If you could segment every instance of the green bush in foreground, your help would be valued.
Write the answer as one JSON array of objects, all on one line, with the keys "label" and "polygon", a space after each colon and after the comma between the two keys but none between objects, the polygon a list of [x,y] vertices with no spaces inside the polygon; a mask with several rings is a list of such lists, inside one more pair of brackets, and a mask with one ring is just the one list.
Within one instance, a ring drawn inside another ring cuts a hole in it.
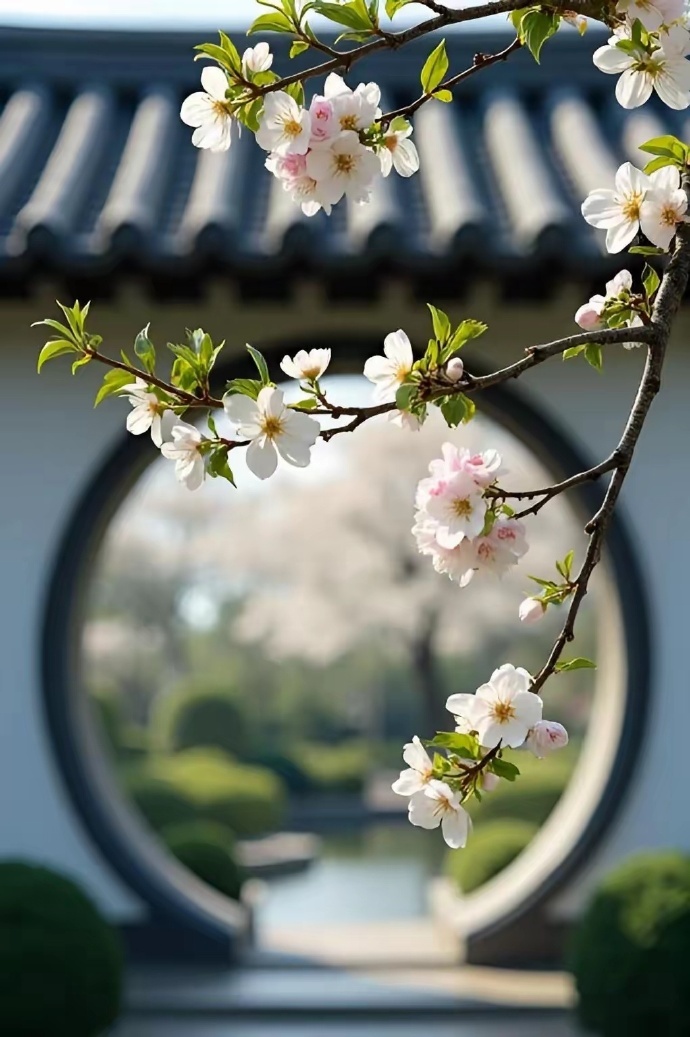
[{"label": "green bush in foreground", "polygon": [[91,902],[73,882],[45,868],[18,862],[0,863],[0,1033],[9,1037],[99,1037],[117,1018],[121,999],[122,956],[116,935]]},{"label": "green bush in foreground", "polygon": [[533,839],[540,827],[536,824],[522,820],[502,819],[480,824],[475,829],[467,846],[462,852],[450,851],[445,857],[445,872],[457,885],[462,893],[470,893],[497,875],[515,859]]},{"label": "green bush in foreground", "polygon": [[173,855],[196,876],[213,888],[234,900],[239,899],[244,878],[242,870],[235,859],[235,843],[233,833],[228,829],[211,822],[198,821],[165,829],[162,834],[163,840]]},{"label": "green bush in foreground", "polygon": [[600,886],[579,925],[573,941],[572,967],[580,1000],[579,1013],[583,1025],[603,1037],[690,1037],[690,857],[669,852],[636,857],[616,870]]}]

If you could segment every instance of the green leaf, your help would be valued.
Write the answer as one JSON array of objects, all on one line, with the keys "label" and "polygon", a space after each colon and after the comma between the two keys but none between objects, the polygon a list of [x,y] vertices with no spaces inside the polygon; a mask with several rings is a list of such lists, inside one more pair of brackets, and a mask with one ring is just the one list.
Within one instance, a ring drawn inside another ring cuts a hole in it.
[{"label": "green leaf", "polygon": [[647,300],[650,301],[658,289],[660,284],[660,278],[655,269],[646,263],[643,270],[642,279]]},{"label": "green leaf", "polygon": [[584,352],[585,348],[585,345],[579,345],[581,346],[572,347],[564,351],[562,355],[563,361],[577,356]]},{"label": "green leaf", "polygon": [[584,356],[588,363],[596,370],[600,372],[603,367],[603,355],[601,346],[597,344],[589,343],[584,347]]},{"label": "green leaf", "polygon": [[295,58],[309,49],[309,43],[303,40],[294,40],[291,45],[289,55],[290,58]]},{"label": "green leaf", "polygon": [[255,19],[248,30],[247,35],[253,34],[259,32],[273,32],[288,33],[294,31],[294,27],[286,15],[278,11],[271,13],[262,14]]},{"label": "green leaf", "polygon": [[666,253],[663,248],[652,246],[633,246],[628,249],[629,254],[650,255],[665,255]]},{"label": "green leaf", "polygon": [[682,165],[686,162],[689,150],[688,146],[672,135],[665,135],[653,138],[638,146],[640,150],[656,156],[662,156],[674,158]]},{"label": "green leaf", "polygon": [[442,82],[448,70],[449,64],[446,49],[446,41],[444,39],[436,46],[427,59],[422,69],[420,78],[422,87],[425,93],[432,95]]},{"label": "green leaf", "polygon": [[414,0],[386,0],[385,8],[386,14],[391,20],[399,10]]},{"label": "green leaf", "polygon": [[474,758],[477,748],[477,738],[471,735],[454,732],[438,732],[433,739],[426,742],[427,745],[432,746],[441,747],[468,754]]},{"label": "green leaf", "polygon": [[226,393],[232,395],[237,394],[246,395],[252,399],[256,400],[262,387],[262,382],[256,380],[245,378],[237,378],[230,381],[226,384]]},{"label": "green leaf", "polygon": [[520,30],[522,21],[525,16],[528,12],[529,8],[523,8],[511,12],[508,17],[513,26],[518,34]]},{"label": "green leaf", "polygon": [[560,19],[558,15],[547,13],[535,8],[527,12],[522,19],[520,25],[520,35],[522,40],[535,59],[539,63],[541,50],[545,41],[555,34],[559,27]]},{"label": "green leaf", "polygon": [[211,452],[208,456],[207,465],[206,469],[210,477],[215,478],[220,477],[225,479],[235,486],[234,475],[228,463],[228,447],[222,446]]},{"label": "green leaf", "polygon": [[445,89],[441,89],[434,92],[433,95],[434,99],[445,103],[449,103],[453,101],[453,94],[451,90]]},{"label": "green leaf", "polygon": [[[676,162],[670,157],[661,156],[655,158],[646,164],[643,168],[644,173],[648,175],[657,170],[672,165],[676,165]],[[632,247],[629,251],[633,251]]]},{"label": "green leaf", "polygon": [[456,394],[444,397],[439,401],[439,406],[445,420],[450,428],[456,427],[462,423],[466,424],[475,416],[476,410],[476,406],[470,398],[461,393],[454,393]]},{"label": "green leaf", "polygon": [[499,777],[510,782],[514,782],[521,772],[517,766],[510,762],[502,758],[496,757],[491,761],[491,770]]},{"label": "green leaf", "polygon": [[431,314],[433,326],[434,334],[437,340],[441,346],[445,344],[451,332],[451,325],[450,320],[445,312],[441,311],[431,304],[427,304],[429,310]]},{"label": "green leaf", "polygon": [[77,348],[77,342],[75,341],[72,329],[51,318],[46,319],[32,323],[31,327],[42,326],[46,326],[52,329],[59,335],[61,339],[71,342]]},{"label": "green leaf", "polygon": [[558,662],[555,667],[555,672],[567,672],[580,669],[596,669],[596,664],[587,658],[579,657],[570,660]]},{"label": "green leaf", "polygon": [[246,348],[256,366],[260,376],[262,385],[263,386],[269,385],[271,381],[267,363],[263,355],[257,350],[249,344],[246,344]]},{"label": "green leaf", "polygon": [[106,398],[117,393],[126,385],[132,384],[135,378],[131,373],[115,369],[107,371],[104,377],[103,382],[95,398],[94,407],[96,407]]},{"label": "green leaf", "polygon": [[405,383],[399,387],[396,393],[395,400],[396,407],[400,410],[405,411],[409,411],[412,403],[417,392],[417,386],[410,383]]},{"label": "green leaf", "polygon": [[314,12],[322,15],[334,22],[356,30],[372,29],[372,23],[365,5],[357,2],[357,0],[343,5],[335,3],[316,0],[313,6]]},{"label": "green leaf", "polygon": [[317,398],[312,397],[310,398],[304,399],[289,405],[291,409],[303,411],[310,411],[315,409],[319,406]]},{"label": "green leaf", "polygon": [[570,550],[566,555],[562,562],[557,562],[556,565],[557,570],[564,580],[570,580],[574,558],[574,551]]},{"label": "green leaf", "polygon": [[154,372],[156,359],[155,347],[149,337],[149,330],[150,324],[147,324],[145,328],[140,331],[135,340],[134,346],[134,350],[136,354],[142,361],[147,371],[151,374]]},{"label": "green leaf", "polygon": [[73,376],[79,368],[91,362],[92,356],[88,354],[84,354],[78,359],[74,361],[72,365],[71,370]]},{"label": "green leaf", "polygon": [[45,344],[40,352],[37,364],[37,370],[39,374],[43,366],[47,361],[64,354],[72,352],[79,352],[78,348],[71,341],[63,340],[54,340]]},{"label": "green leaf", "polygon": [[488,326],[483,322],[472,319],[468,319],[461,322],[461,323],[453,333],[442,353],[441,360],[445,363],[450,357],[464,346],[467,342],[480,336],[486,332]]}]

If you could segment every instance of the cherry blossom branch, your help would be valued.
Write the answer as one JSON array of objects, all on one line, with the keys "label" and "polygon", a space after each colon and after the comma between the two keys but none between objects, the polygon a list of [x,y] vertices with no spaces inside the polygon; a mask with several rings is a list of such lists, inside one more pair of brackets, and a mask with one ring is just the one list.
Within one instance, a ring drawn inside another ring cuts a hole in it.
[{"label": "cherry blossom branch", "polygon": [[[338,54],[327,61],[260,86],[252,84],[252,96],[257,98],[273,92],[286,90],[289,86],[342,70],[349,71],[355,63],[381,50],[388,49],[397,50],[408,44],[447,27],[521,9],[525,6],[524,0],[491,0],[487,3],[460,9],[448,9],[439,5],[431,7],[438,14],[405,30],[389,33],[380,32],[377,38],[349,51]],[[548,6],[556,11],[576,12],[600,20],[601,7],[587,0],[568,0],[562,3],[553,3]],[[310,46],[315,42],[310,38]]]},{"label": "cherry blossom branch", "polygon": [[188,407],[222,407],[222,400],[218,400],[208,395],[199,397],[185,391],[147,372],[137,368],[130,364],[113,359],[85,343],[81,348],[86,355],[111,368],[129,373],[134,377],[145,380],[149,384],[154,385],[162,390]]},{"label": "cherry blossom branch", "polygon": [[426,103],[434,98],[434,93],[442,90],[451,90],[477,72],[499,62],[507,60],[514,52],[522,47],[522,42],[517,36],[507,47],[500,51],[489,55],[479,52],[474,55],[473,64],[463,71],[441,82],[432,93],[424,93],[413,102],[408,105],[383,115],[381,119],[382,125],[386,126],[396,118],[403,117],[407,118],[415,113]]},{"label": "cherry blossom branch", "polygon": [[575,589],[564,625],[556,640],[545,664],[535,678],[532,690],[537,693],[553,673],[564,649],[573,640],[576,619],[581,605],[588,591],[590,578],[600,559],[604,539],[645,422],[653,401],[660,389],[662,370],[673,321],[686,290],[690,273],[690,227],[682,224],[678,230],[674,252],[660,287],[649,328],[653,334],[649,344],[644,372],[622,437],[614,455],[617,460],[602,505],[585,527],[590,540],[583,564],[573,583]]}]

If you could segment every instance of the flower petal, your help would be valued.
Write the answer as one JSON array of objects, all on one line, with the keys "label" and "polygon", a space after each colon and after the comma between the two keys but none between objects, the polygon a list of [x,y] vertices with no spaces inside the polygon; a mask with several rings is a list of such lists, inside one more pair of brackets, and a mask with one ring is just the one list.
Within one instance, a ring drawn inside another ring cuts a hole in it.
[{"label": "flower petal", "polygon": [[246,456],[246,462],[249,469],[261,480],[267,479],[276,471],[278,459],[273,442],[266,437],[260,437],[253,440],[247,449]]}]

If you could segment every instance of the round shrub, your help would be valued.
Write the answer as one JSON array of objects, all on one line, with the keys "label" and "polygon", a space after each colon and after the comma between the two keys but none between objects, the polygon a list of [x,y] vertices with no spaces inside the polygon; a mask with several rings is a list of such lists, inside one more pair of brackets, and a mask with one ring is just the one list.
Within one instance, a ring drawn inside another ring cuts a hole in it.
[{"label": "round shrub", "polygon": [[165,828],[194,821],[198,818],[198,810],[194,803],[181,791],[166,781],[148,774],[145,766],[128,773],[125,779],[125,789],[126,793],[154,831],[160,832]]},{"label": "round shrub", "polygon": [[248,766],[238,763],[219,750],[197,749],[182,752],[172,756],[152,758],[146,765],[146,772],[150,777],[166,784],[193,804],[197,818],[214,821],[229,828],[239,837],[257,836],[279,827],[285,808],[285,789],[281,780],[274,774],[264,768]]},{"label": "round shrub", "polygon": [[520,775],[514,783],[502,781],[495,790],[483,797],[481,803],[473,801],[471,811],[474,818],[483,823],[500,819],[515,819],[529,822],[538,826],[544,823],[558,802],[570,779],[575,760],[573,756],[562,753],[540,761],[523,752],[511,757],[520,769]]},{"label": "round shrub", "polygon": [[201,880],[231,899],[239,900],[243,881],[243,873],[235,858],[233,833],[228,829],[211,822],[198,821],[165,829],[161,836],[171,852],[179,861]]},{"label": "round shrub", "polygon": [[359,741],[352,741],[334,745],[314,743],[304,743],[295,751],[294,758],[305,771],[314,790],[323,793],[362,793],[371,761],[371,747]]},{"label": "round shrub", "polygon": [[636,857],[612,873],[602,884],[589,905],[576,931],[573,942],[572,965],[580,1000],[578,1013],[585,1026],[603,1037],[686,1037],[690,1034],[690,984],[688,980],[688,962],[690,958],[690,857],[670,852]]},{"label": "round shrub", "polygon": [[122,977],[122,955],[116,935],[91,902],[73,882],[45,868],[18,862],[0,863],[0,1032],[12,1037],[99,1037],[117,1018],[120,1005]]},{"label": "round shrub", "polygon": [[159,698],[154,708],[152,723],[156,745],[160,748],[172,752],[201,747],[217,747],[229,753],[241,755],[247,748],[247,736],[245,720],[240,704],[227,688],[196,683],[183,686],[172,693]]},{"label": "round shrub", "polygon": [[303,767],[291,757],[276,751],[274,752],[268,751],[260,754],[253,754],[247,762],[267,769],[277,775],[284,783],[288,791],[296,795],[302,795],[313,791],[313,782]]},{"label": "round shrub", "polygon": [[526,847],[537,833],[539,826],[528,821],[503,819],[481,824],[477,826],[466,848],[462,852],[452,851],[447,854],[445,865],[446,874],[455,881],[461,892],[470,893],[497,875],[513,861]]}]

